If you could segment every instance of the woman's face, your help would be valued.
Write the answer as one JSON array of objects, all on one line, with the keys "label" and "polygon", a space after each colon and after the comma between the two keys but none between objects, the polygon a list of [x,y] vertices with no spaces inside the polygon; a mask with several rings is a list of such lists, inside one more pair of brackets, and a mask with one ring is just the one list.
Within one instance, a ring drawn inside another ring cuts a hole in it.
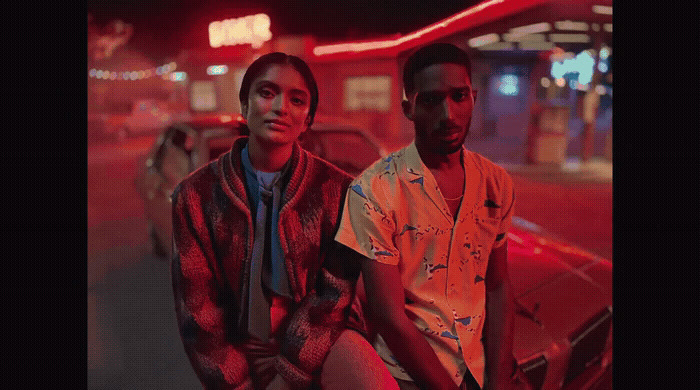
[{"label": "woman's face", "polygon": [[247,106],[243,106],[243,114],[247,121],[250,132],[250,137],[254,137],[260,144],[275,145],[284,145],[293,143],[302,132],[306,130],[309,116],[311,95],[300,73],[290,65],[271,64],[266,71],[252,81]]}]

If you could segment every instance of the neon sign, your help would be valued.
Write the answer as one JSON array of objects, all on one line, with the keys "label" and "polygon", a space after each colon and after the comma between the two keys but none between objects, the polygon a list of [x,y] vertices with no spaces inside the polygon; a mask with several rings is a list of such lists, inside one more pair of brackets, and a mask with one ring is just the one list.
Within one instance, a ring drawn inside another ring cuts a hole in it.
[{"label": "neon sign", "polygon": [[209,24],[209,41],[211,47],[216,48],[224,45],[229,46],[243,44],[250,44],[256,49],[261,47],[263,43],[271,39],[272,35],[270,29],[270,19],[268,15],[262,13],[259,14],[213,22]]},{"label": "neon sign", "polygon": [[222,75],[228,73],[228,66],[224,65],[215,65],[213,66],[209,66],[207,69],[207,74],[210,75]]},{"label": "neon sign", "polygon": [[593,68],[595,64],[595,60],[588,51],[583,51],[574,58],[565,59],[561,62],[557,61],[552,62],[550,73],[553,78],[557,79],[564,78],[565,74],[578,73],[577,77],[571,79],[580,84],[587,84],[591,82],[593,73]]}]

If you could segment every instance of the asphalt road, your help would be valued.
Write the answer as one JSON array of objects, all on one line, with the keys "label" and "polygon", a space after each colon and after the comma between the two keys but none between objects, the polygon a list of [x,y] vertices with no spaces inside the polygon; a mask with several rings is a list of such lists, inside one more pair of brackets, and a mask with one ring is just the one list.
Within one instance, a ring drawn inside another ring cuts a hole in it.
[{"label": "asphalt road", "polygon": [[136,159],[153,142],[151,137],[132,140],[118,148],[113,145],[90,145],[88,151],[88,380],[88,389],[193,389],[202,388],[190,365],[179,337],[175,320],[169,269],[169,265],[165,260],[151,255],[146,221],[143,216],[143,206],[132,183]]},{"label": "asphalt road", "polygon": [[[201,387],[186,357],[176,326],[168,262],[151,255],[146,222],[143,216],[143,205],[132,183],[137,157],[146,151],[153,138],[146,137],[119,144],[91,144],[88,149],[88,389],[193,389]],[[515,170],[512,174],[516,186],[517,206],[516,215],[538,224],[560,237],[612,260],[612,182],[578,179],[571,175],[540,174]]]}]

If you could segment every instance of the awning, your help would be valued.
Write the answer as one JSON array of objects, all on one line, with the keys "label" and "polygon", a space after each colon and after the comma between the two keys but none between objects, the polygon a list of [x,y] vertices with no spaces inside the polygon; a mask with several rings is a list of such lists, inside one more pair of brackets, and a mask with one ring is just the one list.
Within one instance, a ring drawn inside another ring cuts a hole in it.
[{"label": "awning", "polygon": [[382,39],[347,42],[316,46],[313,50],[313,62],[352,60],[366,58],[395,58],[406,52],[423,45],[457,36],[464,37],[465,49],[484,50],[506,50],[510,49],[533,50],[547,50],[554,46],[563,46],[588,43],[592,46],[595,41],[611,42],[612,32],[612,0],[585,0],[577,1],[555,0],[489,0],[476,5],[431,25],[408,34]]}]

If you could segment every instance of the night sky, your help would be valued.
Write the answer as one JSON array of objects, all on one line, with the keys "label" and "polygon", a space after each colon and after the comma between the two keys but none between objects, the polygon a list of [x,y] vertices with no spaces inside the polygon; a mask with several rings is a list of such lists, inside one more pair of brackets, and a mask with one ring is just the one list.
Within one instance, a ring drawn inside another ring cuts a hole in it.
[{"label": "night sky", "polygon": [[374,38],[398,33],[405,34],[443,19],[480,2],[476,0],[464,0],[460,1],[438,0],[418,2],[391,0],[386,1],[376,0],[294,0],[290,1],[258,0],[221,1],[209,0],[185,0],[181,1],[163,0],[138,1],[134,0],[88,0],[87,11],[92,14],[95,24],[100,28],[113,19],[120,19],[134,26],[134,34],[128,43],[129,47],[140,51],[156,60],[176,55],[181,48],[206,44],[206,30],[209,22],[264,12],[270,16],[272,23],[271,30],[273,35],[294,34],[312,34],[321,42],[333,42],[345,40]]}]

